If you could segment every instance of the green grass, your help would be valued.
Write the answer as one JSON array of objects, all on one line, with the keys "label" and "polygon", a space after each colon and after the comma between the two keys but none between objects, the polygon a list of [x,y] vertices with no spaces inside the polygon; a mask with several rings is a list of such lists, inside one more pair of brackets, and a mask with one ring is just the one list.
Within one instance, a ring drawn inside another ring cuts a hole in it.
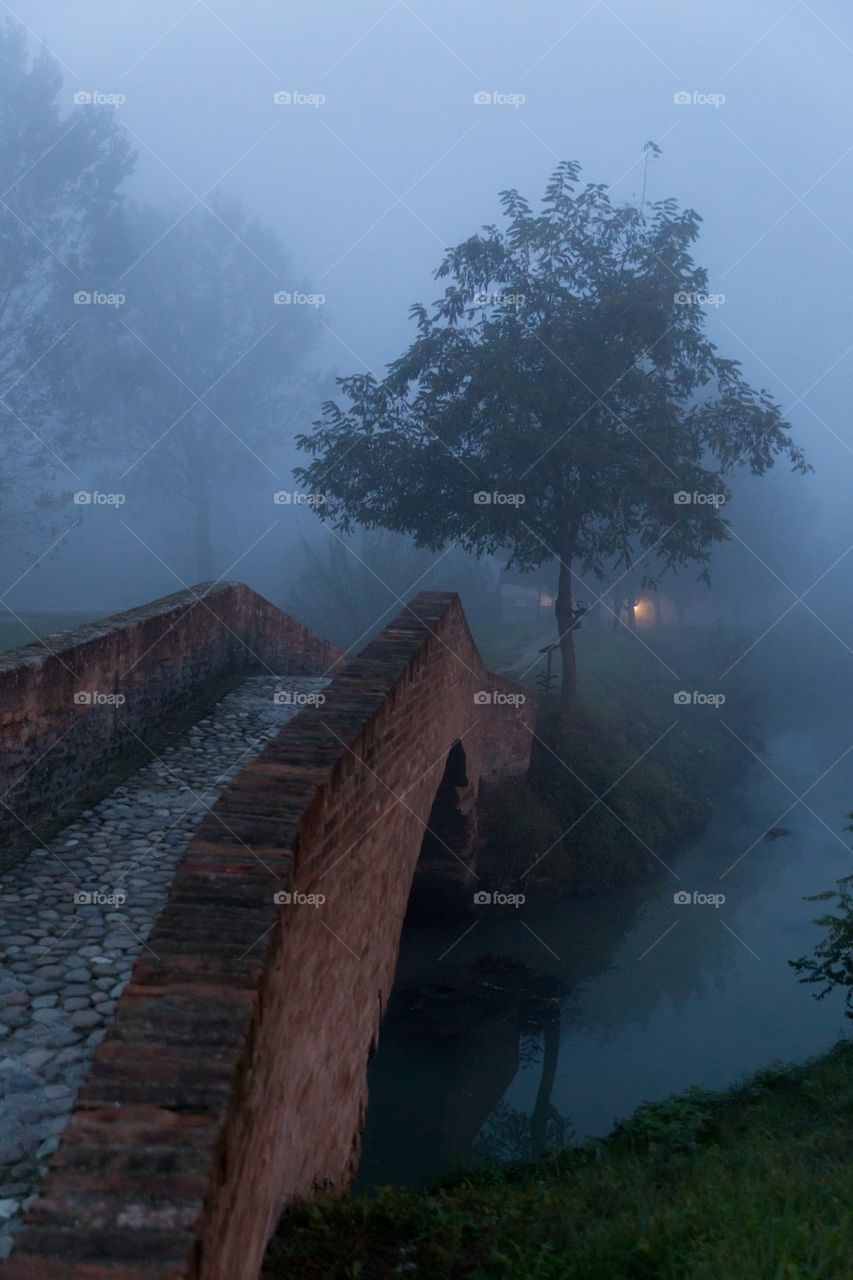
[{"label": "green grass", "polygon": [[[504,888],[536,863],[524,892],[591,893],[636,881],[699,834],[726,788],[751,765],[745,742],[756,748],[756,692],[735,671],[722,683],[719,676],[749,644],[744,635],[716,630],[642,632],[640,636],[589,627],[578,631],[579,710],[568,732],[559,729],[554,698],[539,697],[537,735],[528,779],[503,781],[484,795],[482,873]],[[673,699],[677,689],[727,693],[724,708],[676,706]]]},{"label": "green grass", "polygon": [[374,1280],[407,1275],[442,1280],[843,1280],[853,1273],[853,1047],[847,1042],[812,1064],[762,1072],[745,1085],[727,1093],[692,1092],[640,1110],[608,1140],[590,1142],[529,1164],[493,1168],[460,1176],[421,1192],[387,1188],[376,1200],[323,1199],[289,1207],[269,1249],[262,1280]]}]

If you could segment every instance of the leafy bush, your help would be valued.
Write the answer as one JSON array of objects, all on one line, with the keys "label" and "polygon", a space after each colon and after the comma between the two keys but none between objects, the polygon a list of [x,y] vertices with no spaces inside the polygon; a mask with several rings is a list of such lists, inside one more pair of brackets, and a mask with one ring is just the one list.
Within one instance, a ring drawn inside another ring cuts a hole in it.
[{"label": "leafy bush", "polygon": [[[826,935],[816,947],[813,957],[802,957],[789,963],[802,974],[801,981],[807,983],[823,983],[823,989],[816,993],[816,998],[821,999],[838,987],[846,988],[846,1016],[853,1019],[853,874],[837,880],[837,889],[810,896],[808,901],[834,901],[837,912],[818,917],[814,922],[827,930]],[[853,823],[846,829],[853,830]]]},{"label": "leafy bush", "polygon": [[526,868],[536,863],[528,886],[582,893],[593,892],[637,880],[656,864],[655,856],[696,831],[709,814],[708,804],[689,795],[662,763],[648,759],[638,760],[642,750],[624,733],[624,719],[580,711],[570,731],[561,731],[554,722],[551,707],[545,704],[524,800],[524,819],[512,823],[511,806],[521,799],[518,788],[507,788],[503,797],[501,820],[511,829],[516,845],[513,864]]},{"label": "leafy bush", "polygon": [[515,885],[534,861],[546,854],[561,839],[561,829],[557,821],[528,779],[514,776],[496,784],[484,792],[480,812],[483,853],[478,865],[482,878],[500,889]]},{"label": "leafy bush", "polygon": [[[754,692],[742,676],[730,682],[725,714],[703,708],[687,711],[674,707],[672,665],[676,665],[686,688],[714,689],[723,654],[743,643],[743,636],[723,631],[674,636],[667,632],[649,633],[641,645],[633,636],[581,628],[578,647],[584,649],[580,708],[568,730],[561,729],[556,698],[540,692],[532,763],[526,784],[513,780],[499,785],[488,798],[482,831],[487,874],[504,883],[533,868],[524,885],[525,892],[593,893],[640,880],[680,845],[696,837],[711,815],[713,801],[740,775],[751,757],[725,724],[731,725],[743,742],[754,744]],[[661,651],[659,659],[651,655],[651,644]]]}]

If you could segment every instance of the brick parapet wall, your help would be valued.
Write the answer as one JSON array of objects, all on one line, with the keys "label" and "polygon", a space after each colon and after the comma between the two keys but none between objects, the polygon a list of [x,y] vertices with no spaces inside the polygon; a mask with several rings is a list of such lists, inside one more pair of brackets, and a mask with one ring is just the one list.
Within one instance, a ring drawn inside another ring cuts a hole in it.
[{"label": "brick parapet wall", "polygon": [[[0,655],[0,725],[2,732],[0,767],[0,840],[35,843],[30,828],[52,818],[70,798],[85,792],[121,754],[158,740],[167,726],[217,681],[251,669],[278,674],[326,675],[342,656],[338,650],[241,583],[203,584],[129,611]],[[89,703],[75,700],[82,694],[89,695]]]},{"label": "brick parapet wall", "polygon": [[[344,1191],[356,1165],[366,1103],[366,1066],[393,983],[399,937],[424,828],[452,744],[461,739],[472,782],[526,770],[531,748],[532,706],[476,702],[478,691],[519,695],[518,686],[485,672],[456,596],[425,592],[357,658],[340,667],[322,706],[301,712],[231,784],[204,818],[175,876],[171,892],[118,1006],[114,1025],[98,1049],[42,1191],[29,1213],[6,1274],[12,1280],[256,1280],[265,1244],[286,1199],[323,1187]],[[323,906],[276,903],[280,892],[325,895]]]}]

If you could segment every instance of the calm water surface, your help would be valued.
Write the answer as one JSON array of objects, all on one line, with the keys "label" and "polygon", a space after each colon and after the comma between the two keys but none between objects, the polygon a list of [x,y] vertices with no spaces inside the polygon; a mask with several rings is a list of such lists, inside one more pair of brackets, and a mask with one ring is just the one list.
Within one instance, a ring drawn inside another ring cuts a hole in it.
[{"label": "calm water surface", "polygon": [[[640,886],[591,898],[526,907],[505,913],[483,908],[473,924],[444,921],[405,927],[395,989],[369,1076],[370,1104],[357,1192],[389,1183],[416,1184],[476,1154],[500,1158],[527,1157],[559,1132],[602,1136],[640,1104],[692,1086],[723,1087],[774,1061],[800,1060],[824,1050],[849,1029],[839,994],[818,1003],[787,962],[811,950],[822,932],[812,924],[821,907],[803,900],[853,870],[846,821],[853,802],[853,721],[837,706],[823,711],[819,726],[791,707],[768,726],[760,753],[769,770],[743,751],[743,778],[718,804],[713,821],[694,847],[667,859],[678,878],[664,870]],[[677,904],[674,893],[725,894],[723,905]],[[765,843],[761,835],[774,825],[790,828],[791,835]],[[482,958],[508,957],[502,966]]]}]

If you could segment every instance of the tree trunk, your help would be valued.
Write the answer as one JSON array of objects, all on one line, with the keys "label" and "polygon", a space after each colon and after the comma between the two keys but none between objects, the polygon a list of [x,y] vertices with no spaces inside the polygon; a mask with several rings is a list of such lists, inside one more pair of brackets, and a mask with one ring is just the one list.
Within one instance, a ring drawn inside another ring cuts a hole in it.
[{"label": "tree trunk", "polygon": [[547,1127],[549,1118],[553,1113],[551,1098],[555,1081],[559,1057],[560,1039],[560,1024],[559,1017],[554,1017],[546,1022],[544,1029],[544,1045],[542,1071],[530,1123],[531,1143],[531,1155],[534,1159],[546,1150],[548,1136]]},{"label": "tree trunk", "polygon": [[562,673],[560,703],[560,721],[563,728],[567,728],[574,716],[577,704],[577,677],[573,627],[574,623],[573,608],[571,564],[571,553],[561,556],[555,613],[559,634],[559,642],[562,664]]}]

